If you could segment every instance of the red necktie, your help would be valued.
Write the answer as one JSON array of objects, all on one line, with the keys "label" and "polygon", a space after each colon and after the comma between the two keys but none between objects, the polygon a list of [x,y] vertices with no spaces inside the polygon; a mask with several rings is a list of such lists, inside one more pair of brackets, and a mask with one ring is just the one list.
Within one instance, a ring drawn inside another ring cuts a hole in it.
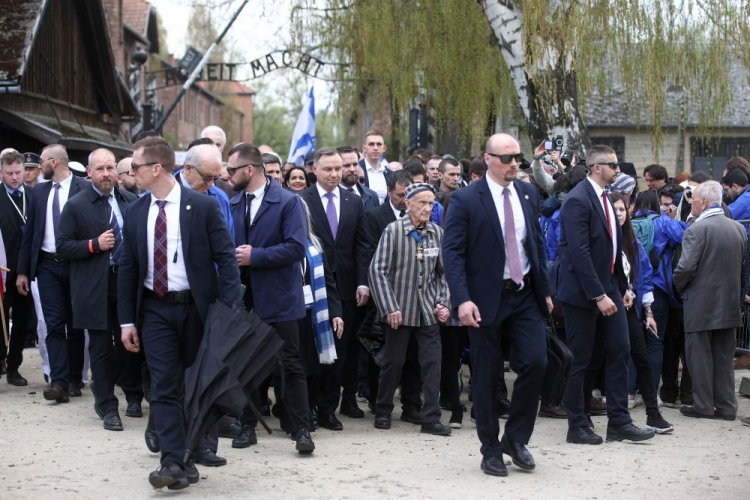
[{"label": "red necktie", "polygon": [[[608,201],[607,197],[606,192],[602,191],[602,197],[604,205],[604,209],[607,221],[608,231],[614,246],[614,243],[610,215],[608,207]],[[611,268],[611,273],[614,274],[614,252],[613,256]]]},{"label": "red necktie", "polygon": [[159,212],[155,222],[153,252],[153,291],[160,297],[165,295],[168,291],[167,252],[167,221],[165,209],[166,200],[159,200],[155,202],[159,208]]}]

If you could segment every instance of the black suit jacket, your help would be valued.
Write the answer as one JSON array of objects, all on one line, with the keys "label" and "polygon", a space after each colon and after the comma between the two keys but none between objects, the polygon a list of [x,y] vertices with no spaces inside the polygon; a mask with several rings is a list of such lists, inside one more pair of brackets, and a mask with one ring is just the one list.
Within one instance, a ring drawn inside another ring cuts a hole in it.
[{"label": "black suit jacket", "polygon": [[[37,184],[32,193],[33,198],[30,208],[25,231],[21,246],[18,263],[18,274],[26,275],[31,282],[35,277],[45,232],[47,203],[53,182],[49,181]],[[69,200],[88,186],[88,182],[72,174],[72,179],[68,199]]]},{"label": "black suit jacket", "polygon": [[[445,273],[451,296],[451,303],[454,308],[469,300],[473,301],[479,309],[483,327],[495,326],[502,300],[505,259],[505,244],[499,217],[486,177],[465,188],[453,192],[445,226],[443,242],[443,254]],[[526,224],[527,236],[524,248],[529,261],[535,295],[542,315],[548,316],[545,297],[550,295],[545,250],[539,222],[539,196],[536,186],[519,181],[513,182],[520,199]]]},{"label": "black suit jacket", "polygon": [[309,207],[314,234],[321,240],[325,257],[330,267],[335,274],[337,287],[342,301],[355,300],[357,286],[368,286],[369,248],[365,227],[365,217],[363,203],[359,196],[337,187],[340,199],[340,211],[337,238],[335,242],[329,226],[324,206],[315,185],[303,191],[300,195]]},{"label": "black suit jacket", "polygon": [[[99,251],[98,241],[93,241],[94,254],[89,251],[89,240],[95,240],[110,227],[111,206],[95,190],[90,184],[86,189],[68,200],[60,216],[58,237],[56,242],[57,252],[63,259],[71,260],[70,275],[71,297],[73,313],[73,327],[82,329],[105,330],[108,324],[108,315],[109,251]],[[138,198],[133,194],[115,187],[114,194],[124,219],[127,206]]]},{"label": "black suit jacket", "polygon": [[[560,214],[561,231],[556,260],[552,269],[552,285],[557,299],[582,308],[596,308],[596,303],[593,299],[605,293],[612,297],[618,293],[622,294],[627,288],[627,281],[622,266],[622,231],[618,223],[614,223],[617,233],[617,246],[614,275],[612,271],[612,240],[610,236],[605,213],[593,187],[587,179],[577,185],[568,195],[563,203]],[[614,208],[608,199],[614,215]]]},{"label": "black suit jacket", "polygon": [[[16,209],[17,207],[7,194],[4,184],[0,183],[0,230],[2,232],[7,261],[7,266],[10,270],[8,282],[10,286],[15,286],[15,277],[17,274],[19,256],[25,223],[23,219]],[[25,193],[25,213],[28,214],[33,197],[32,190],[26,186],[22,187]]]},{"label": "black suit jacket", "polygon": [[[205,322],[209,306],[218,299],[229,306],[242,299],[240,285],[239,268],[236,260],[234,243],[215,199],[198,192],[185,189],[177,182],[181,190],[180,213],[180,234],[182,245],[180,249],[185,263],[189,286],[202,321]],[[120,324],[139,324],[144,284],[148,266],[147,225],[148,214],[152,199],[151,194],[146,194],[129,205],[126,213],[123,234],[123,246],[120,258],[118,277],[118,314]]]},{"label": "black suit jacket", "polygon": [[367,212],[366,217],[366,228],[369,245],[369,256],[371,260],[377,248],[380,239],[385,229],[390,223],[395,222],[397,218],[391,207],[390,201],[386,199],[383,204]]},{"label": "black suit jacket", "polygon": [[362,199],[366,213],[371,210],[380,205],[378,194],[374,191],[366,186],[361,186],[358,182],[355,186],[355,188],[360,195]]}]

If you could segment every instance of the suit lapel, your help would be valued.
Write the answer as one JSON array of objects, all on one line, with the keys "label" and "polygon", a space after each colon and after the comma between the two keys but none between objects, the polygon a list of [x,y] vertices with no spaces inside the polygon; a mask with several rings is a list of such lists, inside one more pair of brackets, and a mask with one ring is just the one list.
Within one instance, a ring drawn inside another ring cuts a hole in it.
[{"label": "suit lapel", "polygon": [[185,189],[184,190],[180,184],[181,193],[180,210],[180,229],[182,245],[183,259],[186,263],[188,257],[190,242],[190,233],[192,225],[192,218],[194,210],[192,205],[191,194],[189,190]]},{"label": "suit lapel", "polygon": [[[345,225],[347,225],[349,220],[354,216],[354,205],[352,203],[355,201],[364,201],[360,198],[357,195],[344,190],[339,187],[338,189],[338,193],[340,197],[340,205],[338,227],[338,233],[341,234],[345,231]],[[357,197],[357,200],[353,200],[353,197]]]},{"label": "suit lapel", "polygon": [[[316,187],[313,186],[308,193],[308,205],[312,213],[312,218],[318,237],[327,237],[333,246],[334,240],[327,218],[323,204]],[[316,226],[313,221],[320,221]],[[321,227],[322,227],[325,234],[321,234]]]},{"label": "suit lapel", "polygon": [[527,232],[527,236],[524,246],[528,257],[532,255],[531,247],[532,237],[530,233],[534,227],[534,223],[538,226],[539,215],[533,213],[533,208],[527,194],[523,191],[523,187],[521,185],[520,187],[521,181],[514,181],[514,186],[519,197],[519,200],[522,207]]},{"label": "suit lapel", "polygon": [[[145,203],[140,204],[140,209],[142,213],[134,214],[136,222],[136,241],[138,244],[139,261],[142,268],[146,269],[148,265],[148,242],[147,237],[148,215],[152,200],[150,194],[146,194],[147,199]],[[143,223],[137,223],[141,221]]]},{"label": "suit lapel", "polygon": [[610,234],[605,213],[600,200],[590,182],[586,179],[581,182],[585,182],[587,193],[588,193],[596,212],[597,212],[606,230],[608,235]]},{"label": "suit lapel", "polygon": [[498,241],[503,249],[505,245],[499,218],[494,200],[490,191],[487,179],[484,177],[479,182],[479,193],[480,201],[484,207],[490,220],[491,225],[494,231]]}]

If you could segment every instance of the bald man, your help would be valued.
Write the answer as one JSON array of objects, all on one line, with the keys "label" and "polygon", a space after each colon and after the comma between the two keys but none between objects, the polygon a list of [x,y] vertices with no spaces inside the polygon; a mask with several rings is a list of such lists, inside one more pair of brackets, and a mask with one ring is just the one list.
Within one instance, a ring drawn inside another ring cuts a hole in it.
[{"label": "bald man", "polygon": [[70,262],[58,254],[57,243],[60,216],[68,199],[85,190],[89,185],[85,180],[72,175],[68,167],[68,155],[64,145],[54,144],[44,148],[40,155],[40,166],[44,179],[52,181],[38,184],[34,189],[19,258],[16,285],[20,294],[27,295],[30,290],[30,282],[37,278],[41,305],[47,329],[46,345],[50,364],[50,383],[43,393],[44,399],[61,403],[69,401],[70,396],[81,396],[85,341],[83,330],[73,328],[70,288]]},{"label": "bald man", "polygon": [[[533,432],[542,384],[547,364],[545,320],[552,308],[544,245],[538,220],[540,202],[537,189],[532,185],[516,180],[516,174],[523,158],[518,141],[508,134],[495,134],[487,140],[484,156],[488,169],[487,175],[467,188],[453,192],[445,226],[443,245],[444,268],[449,287],[452,307],[457,308],[461,323],[469,327],[472,368],[472,390],[477,431],[481,444],[481,469],[488,475],[505,477],[508,473],[501,455],[508,454],[516,466],[526,470],[535,469],[535,462],[526,447]],[[499,440],[497,383],[503,364],[503,336],[511,346],[511,366],[518,375],[503,438]]]},{"label": "bald man", "polygon": [[140,193],[135,183],[135,180],[132,173],[132,157],[125,157],[117,165],[116,170],[118,187],[121,190],[127,191],[134,195],[138,196]]}]

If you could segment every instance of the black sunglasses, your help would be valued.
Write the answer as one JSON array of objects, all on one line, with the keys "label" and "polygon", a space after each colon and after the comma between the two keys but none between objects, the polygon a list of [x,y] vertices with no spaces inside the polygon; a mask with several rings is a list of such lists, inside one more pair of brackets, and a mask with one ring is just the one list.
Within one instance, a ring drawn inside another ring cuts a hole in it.
[{"label": "black sunglasses", "polygon": [[262,167],[262,165],[258,165],[250,163],[248,164],[232,167],[226,167],[226,169],[230,176],[234,174],[237,170],[244,168],[248,166],[258,167]]},{"label": "black sunglasses", "polygon": [[513,154],[496,154],[487,152],[486,154],[493,157],[500,159],[501,163],[506,164],[510,164],[513,159],[518,163],[522,162],[524,157],[523,153]]},{"label": "black sunglasses", "polygon": [[133,172],[144,166],[149,166],[161,163],[157,161],[158,162],[151,162],[138,164],[134,162],[131,163],[131,168]]},{"label": "black sunglasses", "polygon": [[612,169],[614,170],[620,168],[620,163],[618,162],[599,162],[594,164],[589,167],[588,166],[586,167],[590,168],[596,165],[602,165],[607,166]]}]

